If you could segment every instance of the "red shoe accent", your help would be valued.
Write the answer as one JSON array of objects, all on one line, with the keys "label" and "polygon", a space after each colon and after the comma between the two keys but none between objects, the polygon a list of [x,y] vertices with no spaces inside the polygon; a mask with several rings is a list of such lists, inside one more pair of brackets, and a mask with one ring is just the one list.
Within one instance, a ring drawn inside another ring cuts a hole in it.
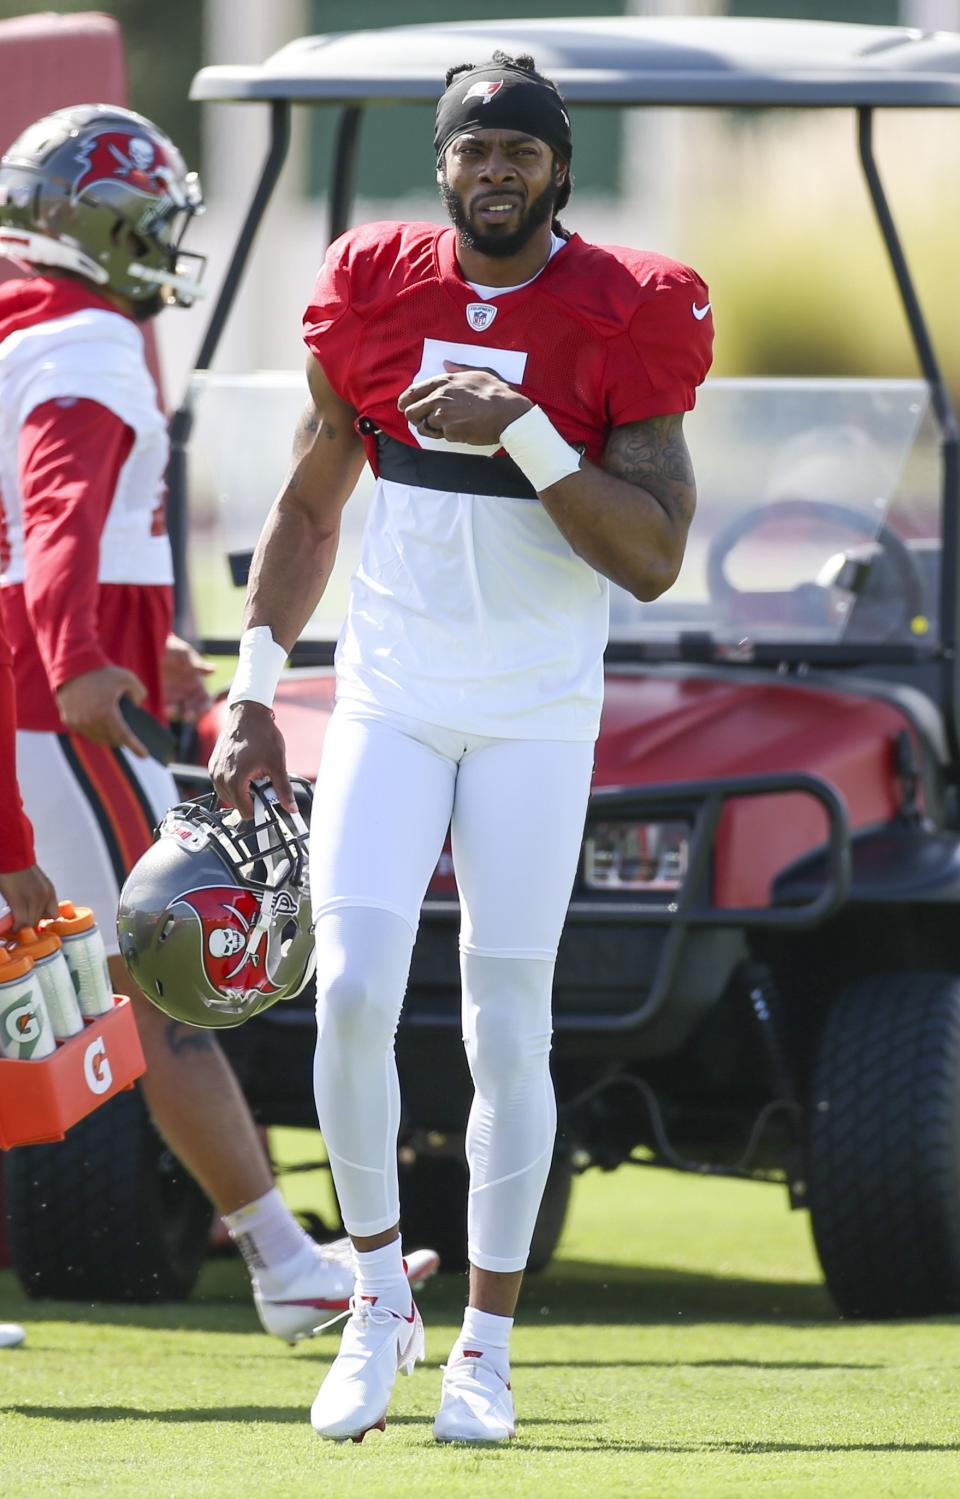
[{"label": "red shoe accent", "polygon": [[279,1300],[275,1298],[268,1298],[270,1305],[285,1306],[300,1306],[323,1310],[346,1310],[349,1305],[348,1299],[332,1300],[327,1300],[319,1298],[309,1298],[286,1300]]},{"label": "red shoe accent", "polygon": [[361,1444],[367,1432],[375,1429],[384,1432],[386,1425],[386,1418],[382,1417],[380,1420],[351,1438],[354,1443]]}]

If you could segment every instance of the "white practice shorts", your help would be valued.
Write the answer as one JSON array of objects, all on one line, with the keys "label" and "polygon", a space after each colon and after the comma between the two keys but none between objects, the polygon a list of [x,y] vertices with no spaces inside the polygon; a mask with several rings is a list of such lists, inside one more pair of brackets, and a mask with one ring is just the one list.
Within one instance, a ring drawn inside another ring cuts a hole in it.
[{"label": "white practice shorts", "polygon": [[118,954],[116,915],[120,887],[132,866],[153,840],[154,831],[168,808],[180,800],[172,774],[153,759],[140,760],[125,749],[97,745],[81,736],[21,730],[17,731],[17,773],[25,809],[33,825],[38,863],[52,881],[60,898],[93,909],[108,954]]},{"label": "white practice shorts", "polygon": [[373,907],[396,913],[416,934],[422,902],[450,827],[453,857],[461,904],[461,951],[482,956],[554,959],[578,864],[593,764],[593,742],[492,738],[470,735],[350,701],[339,701],[328,726],[315,795],[311,827],[311,886],[315,918],[349,906]]}]

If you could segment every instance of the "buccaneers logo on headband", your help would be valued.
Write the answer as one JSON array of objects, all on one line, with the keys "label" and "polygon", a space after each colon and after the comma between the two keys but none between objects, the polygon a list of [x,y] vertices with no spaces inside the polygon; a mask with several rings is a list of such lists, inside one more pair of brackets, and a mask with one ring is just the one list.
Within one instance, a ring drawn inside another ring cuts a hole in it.
[{"label": "buccaneers logo on headband", "polygon": [[473,83],[463,95],[464,102],[474,97],[480,98],[481,102],[485,104],[491,101],[503,86],[503,80]]},{"label": "buccaneers logo on headband", "polygon": [[572,157],[572,140],[570,122],[559,93],[549,82],[523,67],[510,65],[510,59],[495,60],[455,76],[441,97],[437,108],[434,146],[438,161],[455,137],[474,129],[487,128],[518,131],[543,141],[568,164]]},{"label": "buccaneers logo on headband", "polygon": [[[197,919],[201,934],[201,952],[204,969],[210,985],[226,998],[234,999],[256,991],[268,997],[278,991],[272,980],[268,931],[256,929],[263,897],[254,891],[231,886],[210,886],[186,892],[177,901],[188,906]],[[296,916],[298,908],[295,899],[286,891],[280,891],[273,898],[273,914]]]}]

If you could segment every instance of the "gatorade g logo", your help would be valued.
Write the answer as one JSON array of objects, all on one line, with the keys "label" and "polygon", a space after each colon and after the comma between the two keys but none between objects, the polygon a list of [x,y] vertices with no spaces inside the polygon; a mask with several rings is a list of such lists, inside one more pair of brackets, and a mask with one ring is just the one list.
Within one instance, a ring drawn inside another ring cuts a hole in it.
[{"label": "gatorade g logo", "polygon": [[[261,913],[262,896],[254,891],[233,886],[200,888],[186,893],[177,902],[187,905],[197,919],[201,932],[203,966],[210,987],[226,998],[233,999],[253,993],[272,995],[278,991],[271,978],[281,954],[272,961],[269,930],[258,932],[254,930]],[[289,892],[281,890],[273,896],[273,917],[285,918],[298,915],[298,903]]]},{"label": "gatorade g logo", "polygon": [[83,1066],[85,1082],[92,1093],[99,1095],[106,1093],[112,1085],[113,1079],[112,1071],[102,1037],[97,1037],[87,1047],[84,1056]]},{"label": "gatorade g logo", "polygon": [[42,1033],[42,1022],[36,1010],[34,1001],[16,1001],[3,1015],[2,1021],[4,1036],[7,1044],[16,1048],[15,1056],[29,1060]]}]

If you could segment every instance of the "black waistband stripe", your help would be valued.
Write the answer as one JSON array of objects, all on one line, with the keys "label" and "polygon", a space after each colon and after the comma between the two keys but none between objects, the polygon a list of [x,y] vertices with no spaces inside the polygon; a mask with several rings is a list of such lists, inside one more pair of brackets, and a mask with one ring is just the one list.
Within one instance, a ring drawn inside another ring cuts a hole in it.
[{"label": "black waistband stripe", "polygon": [[536,491],[514,462],[506,455],[485,456],[421,449],[391,437],[381,431],[376,434],[379,475],[384,479],[409,486],[460,494],[486,495],[504,498],[537,499]]}]

